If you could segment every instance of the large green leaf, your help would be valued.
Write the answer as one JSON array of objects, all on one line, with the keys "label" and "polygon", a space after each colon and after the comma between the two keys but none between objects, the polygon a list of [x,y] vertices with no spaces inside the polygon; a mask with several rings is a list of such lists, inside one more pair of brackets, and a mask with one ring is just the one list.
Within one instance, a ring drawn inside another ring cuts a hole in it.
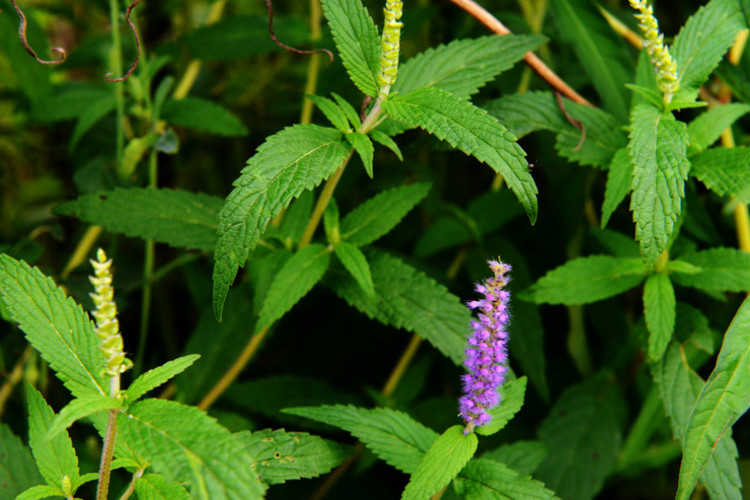
[{"label": "large green leaf", "polygon": [[104,395],[108,393],[103,376],[104,356],[100,348],[100,342],[94,331],[94,325],[82,308],[36,268],[32,268],[23,261],[18,261],[5,254],[0,254],[0,296],[13,320],[17,322],[31,344],[37,349],[74,396],[79,397],[94,393]]},{"label": "large green leaf", "polygon": [[138,496],[138,500],[189,500],[190,496],[182,485],[176,481],[169,481],[163,475],[149,473],[141,477],[136,480],[135,489]]},{"label": "large green leaf", "polygon": [[532,224],[536,221],[537,211],[537,188],[530,174],[524,151],[516,142],[516,138],[501,124],[483,110],[443,90],[432,88],[424,88],[402,95],[395,96],[383,102],[383,109],[388,115],[413,127],[420,127],[444,141],[485,163],[501,174],[524,208]]},{"label": "large green leaf", "polygon": [[402,500],[428,500],[434,494],[441,490],[453,480],[473,456],[478,446],[478,439],[475,433],[464,433],[464,426],[457,425],[449,428],[438,438],[426,452],[422,461],[417,469],[412,475],[402,496]]},{"label": "large green leaf", "polygon": [[165,383],[191,366],[194,362],[200,358],[200,355],[193,354],[175,359],[148,371],[142,374],[132,382],[124,394],[130,402],[134,402],[144,394]]},{"label": "large green leaf", "polygon": [[604,228],[607,224],[611,216],[620,204],[630,192],[631,188],[631,180],[633,169],[627,150],[624,148],[617,151],[613,158],[609,168],[602,211],[601,227]]},{"label": "large green leaf", "polygon": [[542,441],[516,441],[512,443],[504,444],[494,450],[482,454],[481,458],[495,461],[505,465],[521,475],[528,475],[533,474],[544,459],[548,452]]},{"label": "large green leaf", "polygon": [[527,381],[527,377],[523,376],[514,380],[506,382],[500,390],[501,393],[500,404],[489,411],[492,420],[488,423],[475,429],[478,435],[491,435],[503,429],[509,421],[513,418],[523,405],[526,391]]},{"label": "large green leaf", "polygon": [[745,299],[726,332],[714,369],[698,395],[686,427],[684,441],[684,452],[680,472],[677,499],[686,499],[690,497],[697,481],[723,438],[727,436],[735,422],[750,408],[750,299]]},{"label": "large green leaf", "polygon": [[430,188],[430,183],[415,183],[385,190],[360,205],[345,216],[340,225],[340,233],[343,240],[358,246],[369,244],[386,234],[392,229],[426,196]]},{"label": "large green leaf", "polygon": [[377,28],[367,11],[359,0],[323,0],[322,4],[324,13],[331,28],[342,62],[354,84],[365,94],[373,97],[377,95],[378,87],[376,76],[379,68],[380,42]]},{"label": "large green leaf", "polygon": [[700,8],[687,22],[675,39],[671,47],[672,54],[676,61],[680,87],[677,98],[684,93],[692,95],[697,92],[698,87],[703,84],[732,44],[738,31],[744,28],[744,20],[739,8],[737,0],[712,0],[705,6]]},{"label": "large green leaf", "polygon": [[104,410],[108,410],[117,409],[123,406],[123,401],[117,398],[98,394],[90,394],[73,400],[60,410],[59,414],[55,416],[52,422],[47,428],[46,440],[56,437],[61,432],[71,426],[74,422]]},{"label": "large green leaf", "polygon": [[118,417],[118,428],[123,438],[139,456],[151,463],[154,470],[169,479],[188,482],[205,497],[218,500],[259,500],[263,498],[264,488],[253,469],[253,458],[246,451],[241,443],[227,430],[199,409],[168,400],[147,399],[136,403]]},{"label": "large green leaf", "polygon": [[455,40],[448,44],[429,49],[406,61],[399,69],[397,80],[391,92],[407,93],[425,87],[434,87],[444,90],[464,99],[476,93],[478,89],[520,60],[526,53],[534,50],[546,40],[541,35],[509,35],[501,37],[492,35],[474,39]]},{"label": "large green leaf", "polygon": [[236,434],[237,439],[243,444],[255,461],[255,469],[259,474],[262,481],[268,484],[279,484],[291,480],[314,477],[327,473],[352,454],[351,448],[323,438],[305,433],[266,429],[253,432],[243,431]]},{"label": "large green leaf", "polygon": [[480,458],[470,461],[454,481],[455,490],[464,500],[505,500],[512,499],[535,500],[550,500],[556,497],[554,493],[546,488],[543,483],[525,475],[520,474],[502,463],[492,460]]},{"label": "large green leaf", "polygon": [[614,467],[620,450],[622,418],[625,406],[615,385],[601,376],[571,387],[565,391],[543,423],[538,434],[550,453],[538,469],[536,476],[563,498],[590,499],[602,488],[605,480]]},{"label": "large green leaf", "polygon": [[750,291],[750,254],[738,249],[719,247],[683,255],[674,262],[687,263],[690,267],[688,272],[676,272],[672,274],[674,282],[679,285],[692,287],[708,291],[732,291],[737,292]]},{"label": "large green leaf", "polygon": [[715,148],[709,149],[697,155],[692,158],[691,175],[705,184],[709,189],[722,196],[734,196],[744,203],[750,203],[750,148],[742,146],[733,148]]},{"label": "large green leaf", "polygon": [[574,259],[551,271],[541,278],[530,288],[517,295],[520,299],[540,303],[575,305],[594,302],[611,297],[640,284],[648,276],[639,258],[627,258],[602,255],[596,255]]},{"label": "large green leaf", "polygon": [[193,193],[185,191],[147,187],[145,188],[118,188],[112,191],[85,195],[56,207],[55,212],[59,214],[73,216],[90,223],[102,226],[111,232],[121,232],[129,236],[150,239],[168,244],[174,247],[212,251],[216,241],[217,214],[223,204],[220,198],[200,193]]},{"label": "large green leaf", "polygon": [[456,364],[462,363],[464,356],[465,340],[471,319],[470,313],[457,297],[448,292],[444,287],[393,256],[381,252],[371,251],[365,253],[370,264],[375,291],[375,298],[368,297],[359,284],[347,272],[331,272],[325,281],[341,298],[369,316],[385,324],[415,332],[432,344]]},{"label": "large green leaf", "polygon": [[0,424],[0,497],[12,499],[30,487],[40,484],[43,480],[29,451],[20,439],[12,433],[10,429],[4,424]]},{"label": "large green leaf", "polygon": [[587,0],[551,0],[550,5],[555,16],[562,35],[566,42],[572,45],[581,64],[589,76],[594,86],[601,97],[605,107],[621,120],[625,119],[628,109],[626,83],[632,81],[632,74],[629,69],[632,65],[621,39],[611,29],[603,18],[597,13],[593,4]]},{"label": "large green leaf", "polygon": [[216,245],[213,278],[213,309],[217,318],[221,319],[226,294],[238,271],[244,265],[250,251],[254,249],[260,236],[271,218],[275,216],[305,189],[311,189],[334,173],[348,155],[349,150],[340,131],[309,124],[290,127],[270,137],[262,144],[243,170],[219,215],[219,237]]},{"label": "large green leaf", "polygon": [[676,313],[676,301],[674,289],[668,275],[664,273],[655,273],[648,278],[644,287],[643,297],[645,321],[649,332],[648,347],[648,357],[652,362],[657,361],[661,358],[668,345],[675,327]]},{"label": "large green leaf", "polygon": [[718,140],[724,130],[729,127],[739,118],[750,111],[750,105],[741,103],[728,103],[728,104],[715,107],[706,111],[693,120],[688,126],[688,132],[690,148],[691,152],[699,152],[705,150]]},{"label": "large green leaf", "polygon": [[196,97],[186,97],[181,99],[171,99],[164,102],[161,112],[161,118],[169,123],[219,135],[235,137],[240,137],[248,135],[248,131],[241,121],[228,110],[212,101]]},{"label": "large green leaf", "polygon": [[666,249],[681,210],[681,201],[684,196],[684,185],[690,165],[687,159],[687,134],[685,124],[676,120],[671,113],[665,113],[654,107],[647,105],[639,105],[633,110],[631,124],[630,141],[628,148],[634,168],[631,186],[633,190],[630,206],[636,226],[636,238],[639,242],[644,263],[649,267],[653,266],[660,253]]}]

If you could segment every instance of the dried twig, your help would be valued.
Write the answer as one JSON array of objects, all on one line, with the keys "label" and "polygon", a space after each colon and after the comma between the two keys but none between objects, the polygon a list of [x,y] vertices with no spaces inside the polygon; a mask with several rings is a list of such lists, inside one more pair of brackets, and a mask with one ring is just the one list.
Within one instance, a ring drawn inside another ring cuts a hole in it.
[{"label": "dried twig", "polygon": [[333,62],[334,56],[332,52],[327,49],[305,50],[298,49],[287,45],[279,41],[276,36],[273,27],[274,12],[271,0],[265,0],[268,9],[269,17],[269,32],[272,39],[277,46],[289,51],[300,54],[314,54],[324,52],[329,56],[329,64]]},{"label": "dried twig", "polygon": [[[113,73],[108,73],[105,75],[105,79],[110,82],[121,82],[126,80],[134,71],[139,61],[141,53],[140,38],[135,25],[130,18],[130,15],[133,8],[139,4],[140,0],[133,0],[126,11],[125,18],[132,30],[134,34],[136,45],[137,54],[135,59],[124,76],[117,78],[112,78]],[[117,29],[114,25],[111,29]]]},{"label": "dried twig", "polygon": [[14,7],[20,18],[19,30],[18,31],[21,43],[25,50],[39,63],[45,65],[61,64],[66,58],[66,52],[64,48],[60,47],[54,47],[49,50],[55,53],[60,54],[61,58],[54,60],[47,60],[41,59],[29,45],[26,32],[27,26],[27,21],[24,14],[17,4],[15,0],[10,0],[13,7]]}]

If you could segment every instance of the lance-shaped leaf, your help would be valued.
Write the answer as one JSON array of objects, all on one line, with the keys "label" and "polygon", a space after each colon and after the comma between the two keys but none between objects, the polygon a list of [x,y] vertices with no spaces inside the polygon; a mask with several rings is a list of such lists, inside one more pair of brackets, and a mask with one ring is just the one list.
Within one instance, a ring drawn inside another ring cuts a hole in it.
[{"label": "lance-shaped leaf", "polygon": [[681,210],[681,201],[684,196],[684,185],[690,165],[687,159],[687,134],[685,124],[676,120],[671,113],[664,113],[654,107],[647,105],[639,105],[632,112],[630,140],[628,149],[634,168],[631,186],[633,190],[630,206],[636,226],[636,238],[640,243],[641,254],[647,267],[652,267],[660,253],[666,249]]},{"label": "lance-shaped leaf", "polygon": [[465,500],[490,500],[513,499],[536,500],[549,500],[557,498],[553,492],[547,489],[543,483],[522,474],[504,464],[497,461],[481,458],[470,461],[454,481],[454,487],[457,493]]},{"label": "lance-shaped leaf", "polygon": [[72,425],[76,421],[101,411],[119,408],[123,407],[123,402],[116,398],[108,396],[96,394],[92,394],[75,399],[66,405],[55,417],[52,422],[48,427],[47,432],[46,439],[52,439]]},{"label": "lance-shaped leaf", "polygon": [[223,306],[228,290],[240,267],[244,266],[249,252],[254,249],[260,236],[271,218],[275,216],[305,189],[311,189],[334,173],[348,155],[349,150],[340,131],[309,124],[290,127],[270,137],[262,144],[243,170],[219,215],[219,237],[216,245],[213,278],[213,309],[217,318],[221,319]]},{"label": "lance-shaped leaf", "polygon": [[722,196],[734,196],[744,203],[750,203],[750,149],[745,146],[731,148],[715,148],[709,149],[697,155],[692,158],[691,175],[705,184],[709,189]]},{"label": "lance-shaped leaf", "polygon": [[318,109],[323,113],[330,123],[343,132],[349,132],[351,129],[349,122],[345,114],[342,110],[336,103],[329,99],[321,96],[307,94],[306,97],[313,102]]},{"label": "lance-shaped leaf", "polygon": [[742,116],[750,111],[750,105],[742,103],[730,103],[707,110],[688,124],[689,146],[691,152],[699,152],[705,150],[718,140],[722,132]]},{"label": "lance-shaped leaf", "polygon": [[577,305],[594,302],[611,297],[640,284],[646,278],[647,273],[639,259],[618,257],[603,255],[597,255],[574,259],[551,271],[541,278],[530,288],[517,295],[520,299],[538,303]]},{"label": "lance-shaped leaf", "polygon": [[359,0],[323,0],[322,4],[324,13],[332,31],[337,48],[347,72],[355,85],[365,94],[373,97],[377,95],[378,87],[376,76],[379,68],[380,42],[377,28],[367,11]]},{"label": "lance-shaped leaf", "polygon": [[175,359],[142,374],[131,384],[125,392],[125,395],[131,403],[133,402],[149,391],[161,385],[182,372],[192,365],[201,355],[193,354]]},{"label": "lance-shaped leaf", "polygon": [[737,292],[750,291],[750,254],[738,249],[717,247],[707,250],[685,254],[673,262],[687,264],[689,265],[683,269],[677,269],[672,275],[675,283],[684,286],[692,287],[708,291],[732,291]]},{"label": "lance-shaped leaf", "polygon": [[323,438],[305,433],[266,429],[254,432],[246,431],[239,432],[235,435],[255,460],[255,469],[259,474],[262,481],[268,484],[280,484],[290,480],[315,477],[327,473],[352,454],[352,448]]},{"label": "lance-shaped leaf", "polygon": [[604,228],[608,222],[611,216],[620,204],[630,192],[631,188],[631,180],[633,169],[627,150],[623,148],[617,151],[613,158],[608,171],[604,200],[602,207],[602,214],[601,227]]},{"label": "lance-shaped leaf", "polygon": [[257,330],[267,327],[280,318],[311,290],[322,277],[327,269],[330,261],[330,252],[325,246],[318,244],[311,244],[294,254],[284,265],[274,279],[268,291],[256,329]]},{"label": "lance-shaped leaf", "polygon": [[171,480],[188,481],[195,488],[201,490],[207,498],[222,500],[259,500],[263,498],[264,488],[253,469],[253,459],[246,451],[242,445],[229,431],[199,409],[167,400],[147,399],[136,403],[118,417],[118,431],[137,455],[151,463],[154,470]]},{"label": "lance-shaped leaf", "polygon": [[32,268],[23,261],[18,261],[5,254],[0,254],[0,296],[13,320],[17,322],[31,344],[37,349],[74,396],[79,397],[89,394],[107,394],[102,372],[105,362],[93,324],[82,308],[36,268]]},{"label": "lance-shaped leaf", "polygon": [[370,267],[365,256],[358,247],[350,243],[344,241],[340,241],[334,245],[334,251],[339,260],[352,276],[360,285],[367,296],[374,298],[375,294]]},{"label": "lance-shaped leaf", "polygon": [[515,415],[523,406],[528,377],[524,376],[508,382],[503,385],[500,390],[501,396],[499,405],[488,411],[492,419],[489,423],[476,428],[477,434],[488,436],[494,434],[502,429]]},{"label": "lance-shaped leaf", "polygon": [[29,451],[19,437],[15,436],[5,424],[0,424],[0,496],[7,498],[14,498],[29,488],[40,484],[43,480]]},{"label": "lance-shaped leaf", "polygon": [[714,369],[699,394],[689,418],[684,439],[684,452],[680,471],[677,498],[681,500],[689,498],[697,481],[717,448],[720,441],[730,432],[733,425],[750,408],[750,299],[745,299],[725,333],[723,342]]},{"label": "lance-shaped leaf", "polygon": [[73,216],[90,223],[102,226],[111,232],[120,232],[129,236],[155,240],[176,247],[212,251],[216,241],[216,218],[223,202],[221,198],[199,193],[176,190],[147,188],[118,188],[112,191],[85,195],[56,207],[55,212],[59,214]]},{"label": "lance-shaped leaf", "polygon": [[420,127],[442,140],[485,163],[501,174],[524,208],[532,224],[536,221],[537,211],[537,188],[530,174],[524,151],[516,142],[516,138],[501,124],[483,110],[443,90],[432,88],[425,88],[403,95],[397,95],[383,102],[383,109],[388,115],[413,127]]},{"label": "lance-shaped leaf", "polygon": [[207,99],[189,96],[179,99],[171,99],[164,102],[161,114],[161,118],[171,124],[187,127],[206,132],[225,136],[240,137],[248,135],[248,131],[242,122],[227,109]]},{"label": "lance-shaped leaf", "polygon": [[643,297],[645,321],[649,332],[648,349],[649,359],[653,362],[661,358],[671,339],[675,324],[676,316],[676,301],[673,287],[668,275],[664,273],[656,273],[648,278],[644,287]]},{"label": "lance-shaped leaf", "polygon": [[374,147],[370,138],[366,135],[355,132],[346,134],[346,139],[354,148],[358,154],[362,162],[369,177],[373,179],[373,163]]}]

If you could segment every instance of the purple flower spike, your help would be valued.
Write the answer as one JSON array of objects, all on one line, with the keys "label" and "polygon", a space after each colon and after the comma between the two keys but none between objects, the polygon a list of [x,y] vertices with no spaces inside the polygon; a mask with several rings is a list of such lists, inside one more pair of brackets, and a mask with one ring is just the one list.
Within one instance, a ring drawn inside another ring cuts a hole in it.
[{"label": "purple flower spike", "polygon": [[492,419],[488,411],[498,405],[500,400],[498,391],[505,378],[507,356],[508,326],[509,320],[508,305],[511,294],[504,289],[509,281],[507,274],[512,267],[497,260],[487,262],[495,275],[481,284],[477,284],[475,290],[484,295],[484,299],[467,302],[467,307],[478,311],[478,320],[470,322],[474,333],[469,337],[464,364],[469,372],[462,377],[463,383],[463,394],[459,401],[460,414],[466,423],[465,433],[472,432],[475,427],[487,424]]}]

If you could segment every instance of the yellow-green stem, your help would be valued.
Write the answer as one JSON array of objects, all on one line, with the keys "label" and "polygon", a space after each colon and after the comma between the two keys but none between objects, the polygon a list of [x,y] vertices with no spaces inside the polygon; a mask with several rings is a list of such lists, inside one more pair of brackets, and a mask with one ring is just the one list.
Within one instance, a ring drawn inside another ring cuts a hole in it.
[{"label": "yellow-green stem", "polygon": [[[317,87],[318,76],[319,74],[322,54],[316,53],[311,55],[307,71],[306,81],[304,90],[305,94],[315,94]],[[311,34],[310,38],[311,42],[315,43],[321,39],[321,22],[322,16],[320,0],[310,0],[310,28]],[[313,108],[313,103],[308,99],[304,98],[300,118],[300,123],[304,124],[311,123]]]},{"label": "yellow-green stem", "polygon": [[128,487],[122,495],[119,500],[127,500],[132,494],[135,490],[136,483],[138,479],[142,477],[146,469],[138,469],[133,475],[133,477]]},{"label": "yellow-green stem", "polygon": [[[122,75],[123,71],[122,52],[121,41],[119,27],[119,11],[118,0],[110,0],[111,39],[112,43],[110,58],[111,69],[114,75]],[[114,89],[116,104],[116,153],[115,157],[117,165],[121,162],[124,146],[124,128],[125,115],[124,86],[119,82],[114,84]]]},{"label": "yellow-green stem", "polygon": [[381,392],[386,398],[390,398],[392,395],[410,363],[416,354],[418,348],[422,341],[421,337],[414,333],[407,346],[388,379]]},{"label": "yellow-green stem", "polygon": [[[114,447],[117,431],[116,421],[119,410],[108,410],[108,419],[103,446],[99,471],[99,479],[97,487],[97,500],[107,500],[108,496],[109,486],[111,471],[111,465],[114,453]],[[110,397],[118,397],[120,390],[120,374],[109,377],[109,381],[110,385],[109,390]]]},{"label": "yellow-green stem", "polygon": [[61,274],[62,279],[67,278],[73,270],[81,264],[87,259],[92,247],[103,230],[104,229],[100,226],[93,225],[87,229]]},{"label": "yellow-green stem", "polygon": [[0,416],[1,418],[8,399],[13,392],[13,388],[23,379],[25,364],[32,353],[32,349],[31,345],[28,345],[21,355],[11,371],[8,375],[0,391]]}]

